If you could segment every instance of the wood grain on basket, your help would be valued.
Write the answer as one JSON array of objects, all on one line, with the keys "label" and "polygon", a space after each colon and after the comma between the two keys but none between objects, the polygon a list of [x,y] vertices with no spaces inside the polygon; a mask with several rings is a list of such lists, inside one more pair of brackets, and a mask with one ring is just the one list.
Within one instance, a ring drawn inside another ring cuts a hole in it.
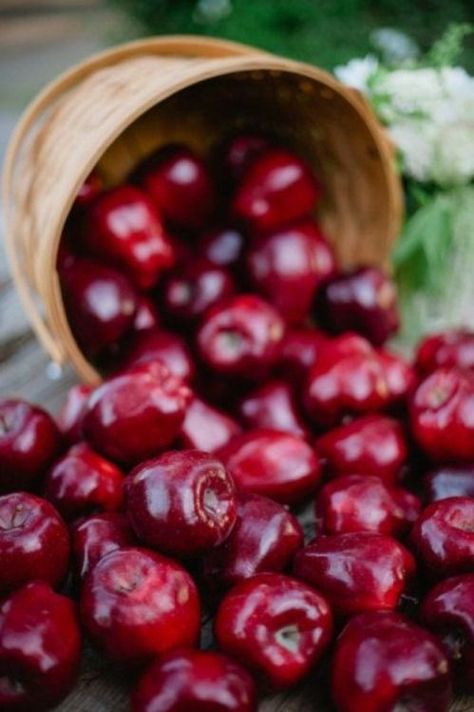
[{"label": "wood grain on basket", "polygon": [[4,201],[6,214],[7,248],[15,282],[38,338],[56,363],[71,362],[84,381],[97,382],[99,375],[79,350],[67,323],[55,263],[63,226],[78,189],[96,163],[108,186],[120,182],[141,158],[160,145],[173,141],[184,142],[203,152],[221,136],[236,128],[268,131],[281,137],[311,164],[327,189],[318,217],[344,265],[362,262],[388,266],[391,246],[398,233],[402,212],[401,187],[393,166],[393,151],[368,106],[353,92],[322,70],[227,41],[191,37],[171,37],[139,41],[118,47],[83,62],[49,85],[27,109],[11,141],[4,169]]}]

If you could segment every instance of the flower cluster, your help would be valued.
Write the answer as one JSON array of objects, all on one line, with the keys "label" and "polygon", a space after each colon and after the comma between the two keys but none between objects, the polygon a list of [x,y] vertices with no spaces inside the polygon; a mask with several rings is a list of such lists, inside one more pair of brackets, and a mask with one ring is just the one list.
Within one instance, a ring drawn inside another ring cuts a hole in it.
[{"label": "flower cluster", "polygon": [[386,124],[391,136],[401,153],[404,173],[410,178],[422,183],[432,182],[441,187],[468,184],[474,177],[474,79],[462,67],[436,67],[402,68],[390,70],[383,67],[374,56],[369,55],[365,58],[353,60],[346,66],[336,68],[336,74],[340,80],[367,94],[382,121]]}]

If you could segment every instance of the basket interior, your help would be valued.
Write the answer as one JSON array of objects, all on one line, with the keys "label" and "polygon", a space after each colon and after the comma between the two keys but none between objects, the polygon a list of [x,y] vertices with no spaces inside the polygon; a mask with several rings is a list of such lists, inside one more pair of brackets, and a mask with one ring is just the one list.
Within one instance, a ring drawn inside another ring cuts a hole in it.
[{"label": "basket interior", "polygon": [[244,71],[201,81],[176,93],[147,112],[127,128],[107,150],[99,162],[98,168],[108,186],[123,181],[142,158],[164,144],[171,142],[184,142],[205,156],[221,139],[236,131],[257,131],[267,133],[294,150],[311,164],[324,189],[324,198],[318,210],[318,218],[327,236],[334,245],[341,263],[346,266],[364,263],[385,265],[388,254],[388,245],[392,239],[390,221],[391,207],[386,164],[373,133],[357,108],[322,82],[290,72],[270,70]]}]

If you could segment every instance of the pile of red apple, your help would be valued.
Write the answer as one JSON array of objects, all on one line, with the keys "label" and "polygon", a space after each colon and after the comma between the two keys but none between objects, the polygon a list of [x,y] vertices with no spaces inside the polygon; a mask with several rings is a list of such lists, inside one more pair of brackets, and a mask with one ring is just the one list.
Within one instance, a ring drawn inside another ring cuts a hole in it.
[{"label": "pile of red apple", "polygon": [[[425,338],[411,364],[383,346],[398,327],[396,294],[392,280],[372,266],[343,271],[313,216],[323,190],[305,163],[294,152],[258,135],[238,135],[215,148],[207,163],[185,146],[168,146],[147,159],[122,185],[105,190],[96,172],[85,182],[72,209],[59,254],[58,267],[69,323],[82,350],[107,376],[100,387],[74,386],[57,421],[39,407],[13,398],[0,402],[0,710],[46,710],[68,695],[77,678],[83,637],[117,666],[124,665],[132,689],[132,712],[250,712],[256,709],[257,695],[292,687],[305,678],[327,688],[338,712],[447,711],[454,689],[474,692],[474,334],[459,330]],[[202,606],[214,616],[214,649],[199,650]],[[297,515],[308,502],[314,514],[308,543]]]}]

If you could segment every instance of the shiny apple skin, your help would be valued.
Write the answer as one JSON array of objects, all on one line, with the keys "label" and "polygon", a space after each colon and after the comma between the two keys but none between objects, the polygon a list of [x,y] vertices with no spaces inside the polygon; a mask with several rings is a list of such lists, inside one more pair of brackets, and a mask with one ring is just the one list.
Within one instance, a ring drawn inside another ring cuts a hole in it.
[{"label": "shiny apple skin", "polygon": [[414,524],[410,537],[411,544],[422,565],[433,577],[440,578],[457,574],[474,572],[474,499],[463,497],[451,497],[428,505]]},{"label": "shiny apple skin", "polygon": [[59,586],[64,580],[66,576],[70,551],[69,533],[65,524],[53,506],[48,502],[34,495],[23,492],[17,492],[0,497],[0,595],[6,595],[24,584],[34,580],[42,580],[54,587]]},{"label": "shiny apple skin", "polygon": [[256,574],[266,572],[283,572],[289,567],[296,552],[303,544],[303,532],[299,521],[282,505],[266,497],[240,492],[237,496],[237,520],[230,534],[224,543],[204,555],[202,563],[202,578],[208,590],[213,591],[226,589]]},{"label": "shiny apple skin", "polygon": [[52,417],[44,410],[23,400],[11,398],[0,400],[0,494],[32,488],[43,475],[60,450],[61,444],[61,437],[58,429]]},{"label": "shiny apple skin", "polygon": [[172,228],[192,230],[202,229],[211,217],[215,206],[214,188],[209,172],[202,159],[185,146],[177,144],[170,144],[163,147],[144,160],[132,176],[133,182],[139,184],[150,197],[154,204]]},{"label": "shiny apple skin", "polygon": [[186,324],[200,319],[211,309],[229,301],[235,291],[234,279],[231,274],[226,268],[215,265],[202,258],[194,258],[190,261],[181,265],[167,276],[161,287],[161,295],[162,307],[168,319],[171,324],[178,323]]},{"label": "shiny apple skin", "polygon": [[137,466],[127,478],[126,491],[126,511],[138,539],[151,548],[181,558],[193,557],[225,541],[236,521],[236,500],[234,483],[221,462],[210,454],[195,450],[166,452],[157,458]]},{"label": "shiny apple skin", "polygon": [[294,574],[325,595],[335,613],[342,617],[375,610],[391,610],[397,608],[401,596],[415,574],[415,561],[410,552],[392,537],[371,532],[356,532],[324,536],[319,536],[296,554],[294,564]]},{"label": "shiny apple skin", "polygon": [[474,573],[446,579],[435,586],[422,601],[420,614],[422,623],[440,639],[450,659],[456,683],[459,688],[470,693],[474,693]]},{"label": "shiny apple skin", "polygon": [[332,249],[315,222],[308,218],[254,237],[247,252],[246,261],[251,280],[257,291],[273,304],[288,323],[301,323],[308,317],[317,291],[323,282],[334,275],[336,268],[335,256]]},{"label": "shiny apple skin", "polygon": [[261,154],[270,147],[271,143],[269,138],[260,134],[246,133],[240,133],[226,140],[219,148],[217,160],[223,174],[223,178],[234,183],[238,183],[242,178],[254,160]]},{"label": "shiny apple skin", "polygon": [[399,478],[400,472],[408,457],[408,450],[404,430],[401,424],[396,420],[383,415],[375,414],[360,417],[331,430],[316,439],[316,448],[326,472],[330,477],[334,477],[356,473],[378,477],[388,485],[395,484]]},{"label": "shiny apple skin", "polygon": [[172,243],[165,230],[160,216],[147,194],[133,186],[124,184],[104,192],[92,204],[87,211],[81,237],[81,247],[98,259],[112,264],[125,273],[139,289],[149,289],[156,284],[162,272],[174,264],[174,255]]},{"label": "shiny apple skin", "polygon": [[424,338],[418,346],[415,363],[419,372],[425,376],[440,368],[457,368],[474,372],[474,333],[469,331],[460,329],[432,334]]},{"label": "shiny apple skin", "polygon": [[276,367],[277,373],[296,385],[300,385],[306,380],[310,368],[315,364],[323,346],[327,340],[327,336],[321,331],[317,329],[308,327],[306,328],[290,328],[286,330],[281,342]]},{"label": "shiny apple skin", "polygon": [[157,307],[153,299],[145,294],[138,294],[137,307],[133,323],[133,333],[141,332],[156,329],[160,326],[160,318]]},{"label": "shiny apple skin", "polygon": [[307,585],[288,576],[275,573],[261,573],[238,584],[228,592],[220,604],[214,623],[214,632],[219,647],[240,662],[275,689],[284,689],[292,686],[304,678],[321,657],[330,642],[333,627],[331,611],[326,599]]},{"label": "shiny apple skin", "polygon": [[398,331],[400,320],[397,303],[397,295],[394,282],[380,270],[374,267],[360,267],[329,278],[318,292],[316,303],[316,313],[318,321],[327,330],[335,334],[353,330],[365,337],[375,346],[382,346],[389,337]]},{"label": "shiny apple skin", "polygon": [[474,374],[453,369],[438,369],[426,378],[415,391],[410,406],[410,419],[412,431],[416,441],[427,456],[435,462],[474,462]]},{"label": "shiny apple skin", "polygon": [[118,549],[133,547],[136,543],[136,538],[125,514],[117,512],[101,512],[77,520],[71,526],[71,538],[75,569],[81,579],[107,554]]},{"label": "shiny apple skin", "polygon": [[332,662],[331,689],[337,712],[382,712],[399,709],[415,710],[419,712],[448,712],[451,700],[451,683],[448,660],[441,646],[434,636],[402,615],[390,612],[373,612],[358,615],[350,621],[338,639]]},{"label": "shiny apple skin", "polygon": [[72,520],[78,517],[101,511],[113,512],[121,509],[123,503],[124,475],[117,466],[96,453],[85,443],[75,444],[61,459],[55,463],[46,476],[44,488],[44,497],[51,502],[66,520]]},{"label": "shiny apple skin", "polygon": [[348,475],[339,477],[323,486],[316,499],[316,530],[324,534],[342,534],[350,532],[367,531],[398,537],[406,534],[421,512],[421,502],[414,494],[400,487],[387,486],[379,477],[361,475]]},{"label": "shiny apple skin", "polygon": [[45,712],[59,704],[73,688],[79,673],[81,646],[81,637],[75,604],[69,599],[54,592],[46,582],[35,581],[24,586],[2,601],[0,608],[0,678],[2,682],[0,690],[0,707],[3,712]]},{"label": "shiny apple skin", "polygon": [[303,402],[310,417],[319,427],[331,427],[341,423],[344,417],[362,415],[387,408],[391,401],[391,396],[385,370],[377,353],[366,339],[351,333],[347,333],[325,343],[315,364],[310,370],[303,396]]},{"label": "shiny apple skin", "polygon": [[194,396],[186,411],[185,417],[179,435],[179,443],[183,449],[195,449],[212,453],[225,445],[242,430],[239,423],[222,410],[218,409],[199,398]]},{"label": "shiny apple skin", "polygon": [[93,390],[92,386],[85,384],[78,384],[73,386],[68,390],[65,401],[57,417],[57,423],[63,439],[69,445],[73,445],[79,442],[82,438],[82,421],[86,408],[88,399]]},{"label": "shiny apple skin", "polygon": [[186,409],[191,397],[191,392],[181,380],[170,374],[168,370],[160,361],[136,366],[127,372],[110,379],[95,390],[89,399],[86,413],[83,422],[83,432],[92,447],[100,453],[116,462],[130,465],[154,456],[173,442],[178,433],[184,419]]},{"label": "shiny apple skin", "polygon": [[212,229],[201,237],[198,242],[198,254],[200,255],[210,263],[219,267],[231,269],[237,267],[241,259],[245,243],[245,239],[242,231],[234,226],[228,225],[224,225]]},{"label": "shiny apple skin", "polygon": [[182,649],[167,654],[151,665],[141,678],[132,695],[131,712],[257,712],[255,685],[249,673],[235,661],[219,652]]},{"label": "shiny apple skin", "polygon": [[279,345],[283,336],[285,325],[280,315],[270,304],[253,294],[240,294],[223,306],[214,308],[203,320],[197,334],[197,345],[201,358],[208,367],[220,374],[241,376],[252,379],[259,378],[262,373],[267,373],[278,357]]},{"label": "shiny apple skin", "polygon": [[234,479],[237,489],[247,492],[269,497],[282,504],[295,504],[314,492],[321,478],[321,472],[317,457],[313,449],[302,439],[291,434],[269,429],[260,429],[246,432],[234,438],[216,453]]},{"label": "shiny apple skin", "polygon": [[151,329],[139,332],[131,336],[124,350],[124,355],[119,361],[119,371],[129,370],[137,365],[158,361],[162,362],[169,370],[171,374],[188,382],[194,379],[196,370],[192,355],[184,339],[174,332],[161,329]]},{"label": "shiny apple skin", "polygon": [[274,379],[265,383],[245,396],[239,403],[238,412],[241,420],[247,428],[252,429],[266,428],[289,433],[305,438],[309,437],[308,429],[299,411],[293,389],[286,381]]},{"label": "shiny apple skin", "polygon": [[138,548],[125,548],[113,551],[99,560],[86,576],[82,586],[80,604],[81,620],[93,643],[113,661],[134,665],[143,665],[169,650],[189,646],[193,647],[198,642],[200,627],[200,606],[197,590],[191,577],[179,564],[154,552]]},{"label": "shiny apple skin", "polygon": [[61,272],[61,283],[65,308],[72,332],[80,348],[89,356],[97,356],[107,347],[118,342],[132,325],[137,307],[137,292],[128,278],[118,270],[90,259],[82,258],[76,260]]},{"label": "shiny apple skin", "polygon": [[272,148],[259,155],[251,164],[239,184],[232,200],[231,211],[234,217],[248,225],[254,230],[263,231],[278,228],[294,220],[308,216],[314,208],[320,197],[320,189],[309,167],[293,153],[283,148]]},{"label": "shiny apple skin", "polygon": [[457,496],[474,498],[474,464],[464,464],[453,465],[447,464],[434,469],[425,476],[424,481],[424,490],[428,501],[431,502]]}]

